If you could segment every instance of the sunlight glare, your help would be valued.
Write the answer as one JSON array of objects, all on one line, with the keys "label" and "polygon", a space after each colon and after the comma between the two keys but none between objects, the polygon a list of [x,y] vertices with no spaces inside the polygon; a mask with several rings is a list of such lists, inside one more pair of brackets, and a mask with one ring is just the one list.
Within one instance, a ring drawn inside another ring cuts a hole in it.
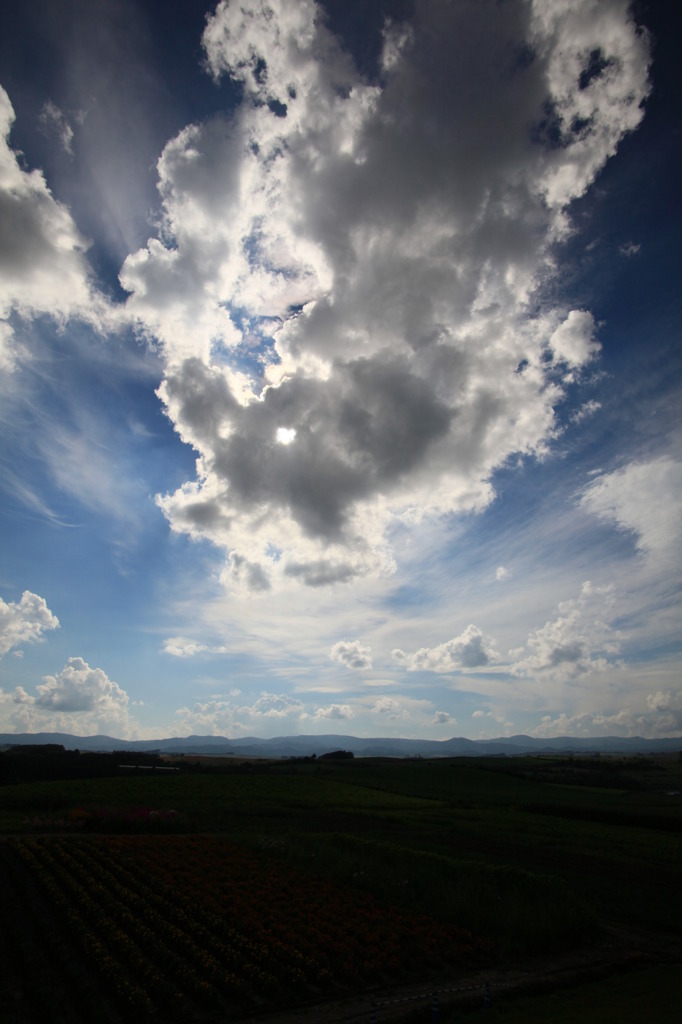
[{"label": "sunlight glare", "polygon": [[292,443],[296,436],[296,430],[293,428],[279,427],[276,432],[276,442],[287,446]]}]

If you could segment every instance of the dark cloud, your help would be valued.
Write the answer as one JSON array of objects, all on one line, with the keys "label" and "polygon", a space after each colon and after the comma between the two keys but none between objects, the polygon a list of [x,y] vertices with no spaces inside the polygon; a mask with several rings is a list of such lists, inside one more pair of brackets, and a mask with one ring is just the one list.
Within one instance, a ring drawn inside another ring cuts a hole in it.
[{"label": "dark cloud", "polygon": [[[288,378],[279,387],[266,390],[261,401],[241,407],[235,400],[223,373],[205,366],[197,359],[187,360],[166,378],[160,392],[187,440],[199,447],[213,449],[206,465],[221,483],[222,491],[237,508],[252,510],[262,506],[285,508],[309,536],[333,539],[343,535],[349,508],[357,501],[385,491],[427,457],[430,446],[448,433],[452,412],[422,377],[411,371],[409,363],[379,354],[374,358],[336,365],[327,381],[312,381],[302,376]],[[199,502],[184,510],[185,517],[208,524],[217,514],[211,499],[203,512]],[[296,422],[295,440],[288,446],[277,442],[277,428],[290,422]]]},{"label": "dark cloud", "polygon": [[579,643],[570,643],[558,646],[551,650],[549,657],[551,666],[556,666],[564,662],[576,663],[585,657],[585,649],[583,645]]},{"label": "dark cloud", "polygon": [[339,583],[349,582],[358,572],[351,565],[337,564],[331,561],[319,560],[305,563],[288,562],[284,569],[284,573],[287,577],[300,580],[308,586],[313,587],[319,587]]},{"label": "dark cloud", "polygon": [[448,432],[453,411],[434,394],[433,386],[415,373],[406,363],[401,364],[396,360],[378,357],[374,359],[356,360],[340,370],[350,385],[340,405],[338,417],[338,433],[345,443],[350,460],[380,485],[401,477],[424,459],[431,444]]},{"label": "dark cloud", "polygon": [[238,405],[231,392],[228,383],[219,370],[206,366],[197,356],[183,360],[181,365],[169,370],[158,392],[169,410],[175,422],[182,426],[186,439],[196,446],[206,443],[214,443],[219,435],[221,425],[237,411]]}]

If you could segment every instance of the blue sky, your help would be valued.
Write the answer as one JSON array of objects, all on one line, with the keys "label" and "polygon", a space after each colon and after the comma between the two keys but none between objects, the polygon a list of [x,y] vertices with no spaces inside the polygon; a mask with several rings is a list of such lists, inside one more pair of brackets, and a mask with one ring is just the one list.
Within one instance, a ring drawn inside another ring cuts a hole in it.
[{"label": "blue sky", "polygon": [[61,730],[139,738],[197,733],[234,736],[324,732],[419,737],[682,735],[680,624],[682,458],[680,440],[680,106],[674,5],[603,0],[392,0],[356,5],[319,0],[250,0],[203,4],[190,0],[36,0],[3,12],[0,35],[0,425],[0,732]]}]

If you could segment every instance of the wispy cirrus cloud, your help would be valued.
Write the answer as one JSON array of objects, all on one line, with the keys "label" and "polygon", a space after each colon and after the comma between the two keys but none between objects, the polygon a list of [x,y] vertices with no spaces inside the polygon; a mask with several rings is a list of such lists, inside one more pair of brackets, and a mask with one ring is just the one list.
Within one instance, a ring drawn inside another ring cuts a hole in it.
[{"label": "wispy cirrus cloud", "polygon": [[68,118],[60,108],[50,100],[46,100],[42,108],[39,117],[40,128],[46,135],[53,134],[57,137],[59,144],[68,155],[73,156],[72,144],[74,136],[74,131]]}]

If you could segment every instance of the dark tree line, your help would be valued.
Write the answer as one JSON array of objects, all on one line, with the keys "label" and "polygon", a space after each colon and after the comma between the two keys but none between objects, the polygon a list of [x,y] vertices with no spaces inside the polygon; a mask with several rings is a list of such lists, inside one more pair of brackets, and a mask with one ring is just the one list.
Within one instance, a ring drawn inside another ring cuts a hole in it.
[{"label": "dark tree line", "polygon": [[18,745],[0,753],[0,784],[85,778],[99,778],[117,775],[124,771],[146,771],[163,768],[159,755],[143,752],[116,751],[104,753],[74,750],[66,750],[61,744],[47,744],[37,745]]}]

